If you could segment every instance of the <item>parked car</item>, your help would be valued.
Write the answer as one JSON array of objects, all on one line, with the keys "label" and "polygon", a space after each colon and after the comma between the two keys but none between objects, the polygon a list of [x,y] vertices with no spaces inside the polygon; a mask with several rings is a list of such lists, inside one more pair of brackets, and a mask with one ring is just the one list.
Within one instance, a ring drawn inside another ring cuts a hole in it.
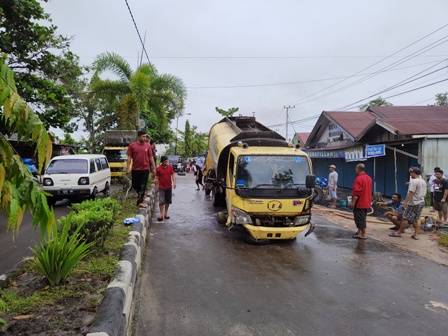
[{"label": "parked car", "polygon": [[184,169],[182,161],[182,157],[179,155],[167,155],[169,163],[169,164],[173,166],[173,170],[176,172],[179,171],[183,171]]},{"label": "parked car", "polygon": [[57,156],[52,159],[44,172],[42,189],[52,195],[47,197],[47,200],[50,205],[54,205],[58,200],[67,199],[95,199],[101,191],[105,196],[109,194],[111,179],[111,173],[109,165],[105,155],[89,154],[84,154],[80,155],[73,155]]}]

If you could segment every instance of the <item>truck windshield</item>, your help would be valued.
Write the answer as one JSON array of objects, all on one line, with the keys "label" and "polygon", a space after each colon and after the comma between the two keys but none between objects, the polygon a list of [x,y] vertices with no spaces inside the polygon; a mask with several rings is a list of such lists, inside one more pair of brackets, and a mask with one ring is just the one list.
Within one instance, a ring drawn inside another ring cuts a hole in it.
[{"label": "truck windshield", "polygon": [[46,174],[70,174],[74,173],[79,174],[83,174],[88,173],[88,160],[82,159],[64,159],[58,160],[53,159],[50,163],[46,171]]},{"label": "truck windshield", "polygon": [[244,156],[238,156],[237,162],[236,179],[236,188],[293,188],[299,185],[304,185],[306,180],[306,176],[310,174],[310,169],[308,161],[305,156],[278,155],[256,155]]},{"label": "truck windshield", "polygon": [[115,150],[105,149],[103,152],[109,162],[123,162],[127,160],[126,150]]}]

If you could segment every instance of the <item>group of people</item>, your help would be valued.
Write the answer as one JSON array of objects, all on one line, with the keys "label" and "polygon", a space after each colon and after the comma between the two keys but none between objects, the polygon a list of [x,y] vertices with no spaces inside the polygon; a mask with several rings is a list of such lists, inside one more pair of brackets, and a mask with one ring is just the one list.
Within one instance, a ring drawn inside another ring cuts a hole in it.
[{"label": "group of people", "polygon": [[[173,167],[169,163],[168,156],[161,156],[160,161],[160,165],[156,168],[156,158],[155,141],[151,140],[147,132],[142,130],[137,132],[137,139],[128,146],[127,153],[127,160],[126,169],[127,173],[131,175],[133,189],[137,192],[137,207],[146,208],[146,205],[143,201],[146,194],[147,183],[150,173],[154,177],[156,193],[158,193],[160,214],[157,218],[158,222],[170,218],[168,211],[170,204],[172,204],[172,190],[176,188],[176,179]],[[195,177],[195,182],[197,186],[196,190],[200,190],[200,185],[204,191],[204,186],[202,182],[203,178],[203,173],[201,168],[194,159],[191,164]]]},{"label": "group of people", "polygon": [[[406,183],[408,186],[408,192],[403,202],[401,195],[397,193],[393,194],[390,202],[377,202],[376,204],[382,206],[389,206],[391,209],[384,215],[395,225],[389,229],[396,231],[388,235],[397,239],[410,225],[414,225],[414,234],[410,237],[417,241],[421,223],[421,215],[425,202],[425,198],[429,184],[429,189],[431,193],[431,212],[438,211],[439,224],[447,224],[448,210],[447,200],[448,196],[448,180],[445,178],[444,173],[439,167],[434,167],[434,174],[429,178],[428,185],[422,177],[420,168],[416,167],[409,167],[410,180]],[[359,164],[355,167],[357,176],[354,182],[352,193],[352,199],[349,205],[353,209],[355,222],[357,231],[352,238],[362,239],[366,239],[366,219],[367,213],[372,205],[372,180],[365,172],[365,164]],[[336,208],[337,194],[337,186],[338,176],[335,165],[329,165],[328,189],[331,208]]]},{"label": "group of people", "polygon": [[176,180],[173,168],[169,164],[168,159],[165,155],[160,158],[160,165],[156,168],[156,157],[155,142],[151,141],[146,131],[139,131],[137,134],[137,140],[133,142],[128,146],[127,153],[127,159],[126,170],[128,174],[131,174],[132,186],[138,195],[137,206],[147,208],[143,201],[145,196],[149,176],[150,172],[154,176],[156,189],[159,195],[159,201],[160,215],[158,218],[159,221],[170,218],[168,212],[169,206],[172,202],[172,189],[176,187]]}]

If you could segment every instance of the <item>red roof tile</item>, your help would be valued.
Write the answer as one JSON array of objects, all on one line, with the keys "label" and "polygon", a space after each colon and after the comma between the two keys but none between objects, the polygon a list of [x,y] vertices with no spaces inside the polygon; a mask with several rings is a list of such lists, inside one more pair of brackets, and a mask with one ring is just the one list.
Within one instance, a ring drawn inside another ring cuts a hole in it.
[{"label": "red roof tile", "polygon": [[448,134],[448,106],[373,106],[368,109],[380,118],[381,121],[389,125],[403,135],[439,134]]},{"label": "red roof tile", "polygon": [[307,142],[308,138],[311,133],[312,132],[297,132],[296,134],[300,141],[304,144]]},{"label": "red roof tile", "polygon": [[354,138],[355,138],[368,126],[375,120],[375,116],[370,112],[337,112],[334,111],[330,112],[325,112],[328,117],[330,118],[347,132]]}]

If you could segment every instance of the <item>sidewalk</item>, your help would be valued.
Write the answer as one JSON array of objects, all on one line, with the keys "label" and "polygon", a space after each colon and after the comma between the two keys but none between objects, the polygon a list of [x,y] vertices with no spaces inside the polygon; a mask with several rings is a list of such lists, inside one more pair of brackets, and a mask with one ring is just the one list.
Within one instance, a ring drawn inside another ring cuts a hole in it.
[{"label": "sidewalk", "polygon": [[[392,232],[389,227],[393,226],[388,220],[375,211],[375,216],[368,216],[367,229],[367,236],[371,239],[379,240],[393,246],[416,254],[448,267],[448,247],[444,247],[438,244],[434,233],[426,232],[421,230],[419,234],[419,240],[410,239],[415,229],[409,228],[403,233],[401,238],[397,238],[389,237],[388,234]],[[353,219],[353,214],[349,208],[341,209],[340,204],[337,209],[331,209],[322,205],[313,205],[313,215],[322,217],[334,223],[351,230],[356,231],[356,226]],[[424,208],[421,216],[436,216],[436,213],[429,213],[429,208]]]}]

